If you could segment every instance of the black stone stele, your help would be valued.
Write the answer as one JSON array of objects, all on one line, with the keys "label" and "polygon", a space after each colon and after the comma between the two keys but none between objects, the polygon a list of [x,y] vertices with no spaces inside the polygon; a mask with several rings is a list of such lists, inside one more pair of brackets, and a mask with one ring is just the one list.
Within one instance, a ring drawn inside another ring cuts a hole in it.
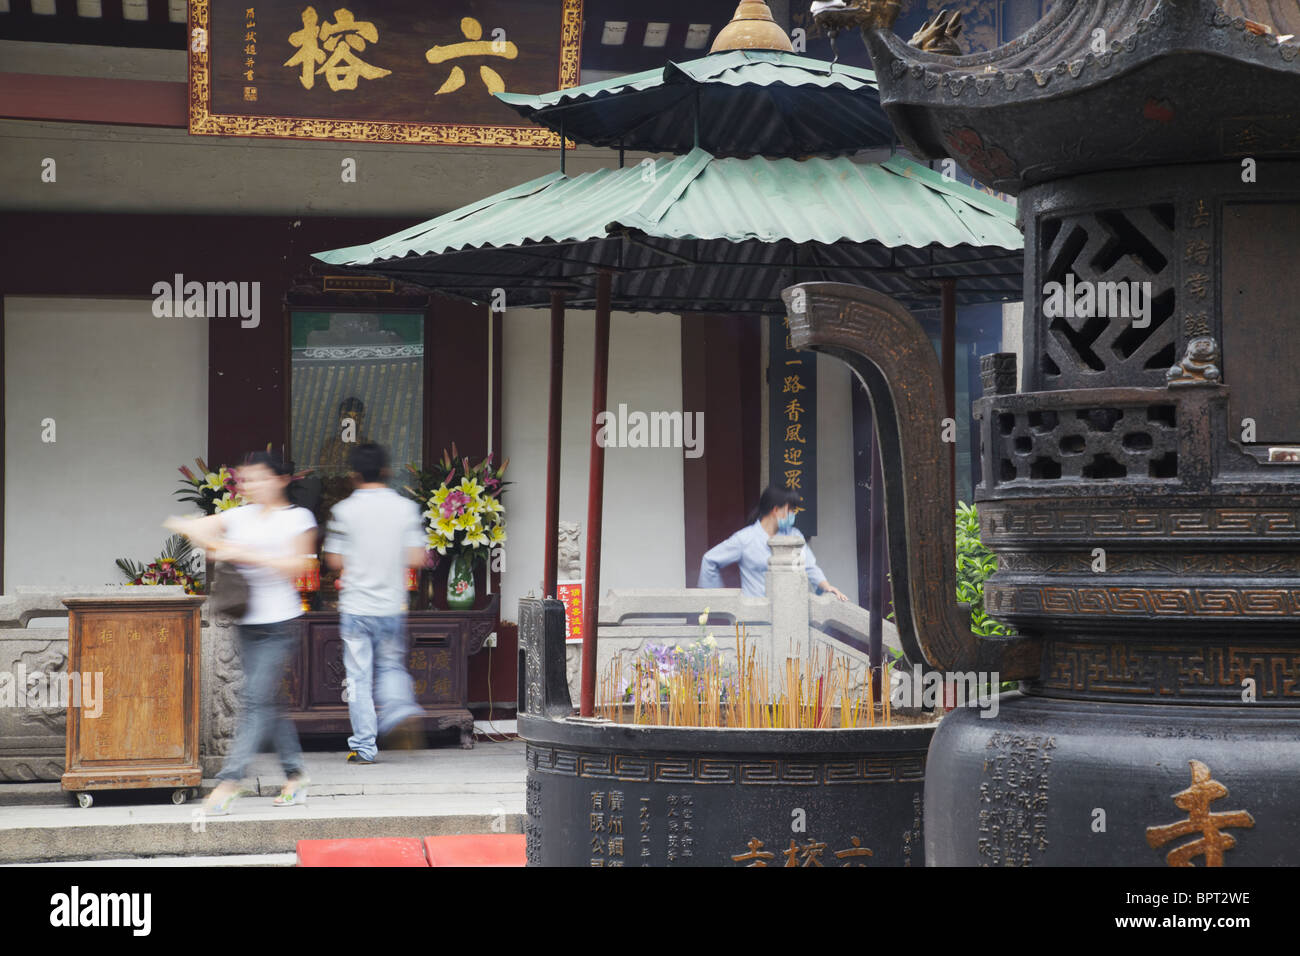
[{"label": "black stone stele", "polygon": [[519,734],[527,741],[526,842],[529,866],[922,866],[922,802],[927,751],[934,724],[857,729],[789,730],[683,728],[626,725],[573,717],[565,675],[563,607],[559,601],[530,599],[520,601]]},{"label": "black stone stele", "polygon": [[927,861],[933,865],[1300,865],[1300,442],[1300,336],[1294,324],[1300,277],[1300,46],[1286,36],[1300,11],[1250,0],[1239,3],[1257,23],[1229,16],[1214,0],[1059,0],[1039,24],[1003,48],[968,57],[918,51],[881,27],[865,30],[885,104],[908,147],[930,158],[950,155],[982,181],[1017,194],[1026,243],[1022,392],[1016,393],[1014,364],[998,355],[981,366],[986,394],[977,402],[983,479],[977,489],[983,542],[998,554],[999,570],[985,584],[985,608],[1019,635],[991,640],[971,634],[963,607],[952,605],[953,552],[946,450],[939,440],[943,406],[934,351],[909,312],[887,297],[853,286],[813,282],[786,289],[793,345],[839,356],[858,372],[871,395],[882,443],[895,604],[903,647],[941,670],[994,669],[1025,684],[988,720],[962,707],[943,718],[930,749],[925,801]]}]

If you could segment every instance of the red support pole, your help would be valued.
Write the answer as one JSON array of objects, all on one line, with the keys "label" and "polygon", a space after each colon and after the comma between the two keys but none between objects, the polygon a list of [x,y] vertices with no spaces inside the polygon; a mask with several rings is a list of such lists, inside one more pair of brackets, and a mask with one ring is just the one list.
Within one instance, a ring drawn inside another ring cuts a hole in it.
[{"label": "red support pole", "polygon": [[595,341],[588,502],[583,594],[584,598],[581,686],[581,715],[587,717],[595,716],[597,626],[600,580],[601,537],[603,509],[604,449],[597,441],[596,415],[606,410],[610,330],[610,314],[612,274],[602,269],[598,278],[595,323]]},{"label": "red support pole", "polygon": [[[941,285],[941,353],[942,371],[946,402],[946,415],[955,422],[955,328],[956,322],[955,279],[944,279]],[[955,512],[957,488],[955,479],[956,441],[949,445],[948,449],[951,494],[950,499],[950,508]]]},{"label": "red support pole", "polygon": [[557,596],[558,534],[560,481],[562,401],[565,306],[565,293],[554,289],[551,293],[550,335],[550,371],[548,417],[547,470],[545,525],[544,598]]}]

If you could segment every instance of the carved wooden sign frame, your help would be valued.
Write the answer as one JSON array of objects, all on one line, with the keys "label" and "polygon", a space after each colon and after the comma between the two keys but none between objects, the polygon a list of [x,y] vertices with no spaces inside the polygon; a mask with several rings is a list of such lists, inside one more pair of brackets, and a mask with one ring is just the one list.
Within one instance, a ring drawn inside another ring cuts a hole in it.
[{"label": "carved wooden sign frame", "polygon": [[502,91],[539,93],[578,85],[583,0],[466,0],[459,8],[434,11],[418,0],[355,0],[343,9],[302,0],[252,0],[220,7],[209,0],[190,0],[187,41],[189,74],[189,132],[193,135],[237,136],[436,145],[559,148],[560,137],[543,127],[513,124],[514,113],[491,94]]}]

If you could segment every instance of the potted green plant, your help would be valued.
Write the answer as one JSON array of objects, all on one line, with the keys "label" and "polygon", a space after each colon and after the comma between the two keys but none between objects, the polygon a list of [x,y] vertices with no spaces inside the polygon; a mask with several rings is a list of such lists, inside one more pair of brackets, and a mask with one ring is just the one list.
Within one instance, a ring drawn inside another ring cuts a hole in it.
[{"label": "potted green plant", "polygon": [[204,575],[202,569],[202,556],[184,536],[177,534],[168,538],[159,557],[148,564],[142,564],[126,558],[118,558],[115,563],[126,578],[129,585],[179,585],[184,587],[187,594],[198,594],[204,592]]}]

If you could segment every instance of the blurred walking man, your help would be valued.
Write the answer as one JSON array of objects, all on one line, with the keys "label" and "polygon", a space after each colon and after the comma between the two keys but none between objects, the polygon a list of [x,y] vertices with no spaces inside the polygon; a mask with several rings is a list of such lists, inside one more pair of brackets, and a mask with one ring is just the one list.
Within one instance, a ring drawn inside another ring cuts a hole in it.
[{"label": "blurred walking man", "polygon": [[333,508],[322,552],[329,567],[341,571],[340,626],[348,688],[348,707],[353,733],[348,742],[350,763],[370,764],[376,760],[378,737],[390,735],[399,747],[419,746],[422,709],[415,700],[412,680],[405,664],[408,653],[406,569],[425,565],[425,536],[418,505],[387,487],[388,463],[386,452],[376,443],[364,443],[352,450],[349,460],[355,491]]}]

